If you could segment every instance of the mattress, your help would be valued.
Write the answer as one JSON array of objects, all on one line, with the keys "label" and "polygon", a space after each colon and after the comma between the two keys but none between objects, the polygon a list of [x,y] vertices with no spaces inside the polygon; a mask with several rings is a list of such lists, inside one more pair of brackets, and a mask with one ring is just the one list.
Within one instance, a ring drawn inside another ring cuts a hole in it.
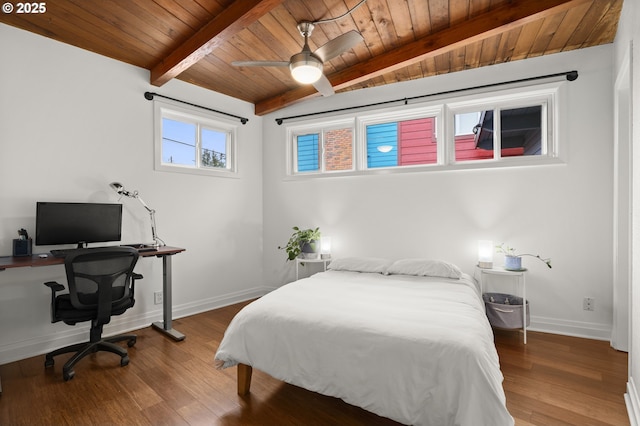
[{"label": "mattress", "polygon": [[258,369],[282,381],[326,395],[340,398],[350,404],[405,424],[442,426],[449,425],[497,426],[514,424],[506,408],[499,361],[490,325],[485,315],[484,306],[475,280],[464,273],[459,279],[426,276],[396,275],[330,270],[283,286],[246,306],[231,321],[215,356],[217,368],[226,368],[242,363]]}]

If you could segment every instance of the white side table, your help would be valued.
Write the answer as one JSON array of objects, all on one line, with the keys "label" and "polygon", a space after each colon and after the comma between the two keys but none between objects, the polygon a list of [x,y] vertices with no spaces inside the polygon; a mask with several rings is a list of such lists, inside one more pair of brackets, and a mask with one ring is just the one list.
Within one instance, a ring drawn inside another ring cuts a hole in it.
[{"label": "white side table", "polygon": [[522,288],[523,310],[522,308],[523,316],[523,326],[524,344],[527,344],[527,323],[526,318],[527,310],[526,287],[525,275],[527,271],[526,267],[520,270],[507,270],[502,267],[495,266],[492,268],[483,268],[477,267],[477,271],[479,271],[479,278],[481,294],[484,294],[484,275],[497,275],[508,276],[516,278],[517,283],[521,284]]},{"label": "white side table", "polygon": [[299,269],[302,264],[309,263],[317,264],[318,263],[322,263],[323,265],[323,271],[326,271],[328,265],[331,261],[331,259],[329,258],[321,259],[323,258],[312,259],[296,258],[296,282],[299,278]]}]

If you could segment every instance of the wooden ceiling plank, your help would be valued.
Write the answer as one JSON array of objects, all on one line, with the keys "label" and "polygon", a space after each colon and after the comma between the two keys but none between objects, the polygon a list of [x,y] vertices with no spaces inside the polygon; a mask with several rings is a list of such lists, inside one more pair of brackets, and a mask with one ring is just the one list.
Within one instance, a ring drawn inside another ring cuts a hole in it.
[{"label": "wooden ceiling plank", "polygon": [[158,5],[190,27],[192,30],[196,31],[213,18],[211,14],[201,6],[194,2],[190,2],[180,3],[173,0],[152,0]]},{"label": "wooden ceiling plank", "polygon": [[161,86],[201,59],[222,43],[282,3],[284,0],[237,0],[171,53],[151,69],[151,85]]},{"label": "wooden ceiling plank", "polygon": [[449,0],[449,24],[454,25],[458,24],[469,19],[470,11],[470,0]]},{"label": "wooden ceiling plank", "polygon": [[495,64],[498,52],[498,49],[502,38],[502,34],[495,35],[497,36],[487,38],[482,41],[482,46],[479,66],[487,66]]},{"label": "wooden ceiling plank", "polygon": [[611,4],[605,6],[605,13],[598,22],[594,29],[587,39],[583,46],[593,46],[605,43],[609,40],[613,40],[617,31],[617,23],[618,23],[622,7],[622,1],[615,1]]},{"label": "wooden ceiling plank", "polygon": [[[567,10],[588,0],[538,0],[534,2],[526,0],[515,0],[510,3],[499,7],[465,22],[455,25],[421,39],[375,57],[356,66],[343,70],[328,77],[335,89],[338,90],[347,85],[353,84],[389,72],[394,71],[416,61],[422,60],[428,56],[437,56],[469,43],[485,39],[496,35],[503,31],[512,29],[517,27]],[[257,102],[255,111],[257,115],[263,115],[315,95],[312,90],[302,87],[291,91],[275,98],[267,99]]]},{"label": "wooden ceiling plank", "polygon": [[593,0],[590,8],[583,18],[570,38],[564,50],[573,50],[582,47],[584,43],[592,33],[597,24],[603,16],[604,12],[603,6],[616,1],[614,0],[607,2],[600,0]]},{"label": "wooden ceiling plank", "polygon": [[565,15],[561,23],[559,24],[544,53],[547,54],[557,53],[563,51],[569,39],[577,27],[582,18],[587,12],[590,6],[587,2],[569,10]]},{"label": "wooden ceiling plank", "polygon": [[413,1],[408,3],[411,19],[411,23],[413,28],[415,39],[417,39],[431,32],[431,28],[429,6],[429,1]]},{"label": "wooden ceiling plank", "polygon": [[408,5],[405,1],[399,5],[395,4],[396,3],[389,4],[390,0],[387,0],[387,7],[396,32],[397,37],[399,44],[404,44],[413,41],[417,38],[415,35],[411,19],[411,14]]},{"label": "wooden ceiling plank", "polygon": [[546,17],[536,39],[533,44],[529,55],[540,56],[544,54],[566,14],[565,12]]},{"label": "wooden ceiling plank", "polygon": [[[472,0],[469,7],[469,17],[473,17],[488,12],[492,6],[491,0]],[[498,6],[496,3],[494,7]]]},{"label": "wooden ceiling plank", "polygon": [[480,62],[480,58],[482,50],[482,41],[478,41],[480,42],[471,43],[464,46],[465,54],[465,69],[471,69],[479,67]]},{"label": "wooden ceiling plank", "polygon": [[371,12],[372,18],[376,26],[378,34],[379,34],[385,51],[396,48],[400,45],[395,26],[388,8],[386,0],[369,0],[367,3]]},{"label": "wooden ceiling plank", "polygon": [[520,33],[512,54],[512,60],[520,60],[525,58],[528,56],[534,41],[539,31],[542,26],[542,20],[533,22],[523,26],[521,29]]},{"label": "wooden ceiling plank", "polygon": [[498,49],[497,55],[495,63],[502,63],[511,61],[519,36],[522,30],[522,26],[503,33],[501,38],[500,45]]}]

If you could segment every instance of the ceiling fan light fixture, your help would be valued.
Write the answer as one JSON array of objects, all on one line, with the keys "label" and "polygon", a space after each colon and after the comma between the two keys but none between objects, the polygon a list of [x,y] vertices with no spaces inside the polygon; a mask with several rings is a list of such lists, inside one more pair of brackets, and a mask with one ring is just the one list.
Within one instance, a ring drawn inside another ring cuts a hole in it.
[{"label": "ceiling fan light fixture", "polygon": [[304,84],[311,84],[316,82],[321,78],[323,71],[323,63],[317,58],[307,52],[303,52],[292,56],[290,63],[290,68],[292,76],[297,82]]}]

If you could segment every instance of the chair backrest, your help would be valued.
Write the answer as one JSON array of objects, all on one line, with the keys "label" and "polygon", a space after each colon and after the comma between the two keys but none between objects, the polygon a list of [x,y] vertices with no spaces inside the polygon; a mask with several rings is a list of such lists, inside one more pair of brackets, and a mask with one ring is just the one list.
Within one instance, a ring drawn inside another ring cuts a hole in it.
[{"label": "chair backrest", "polygon": [[132,297],[130,284],[133,271],[138,259],[138,252],[134,248],[126,247],[106,247],[100,248],[80,249],[65,257],[65,266],[71,303],[76,310],[97,310],[97,320],[105,325],[110,319],[112,308],[127,299]]}]

